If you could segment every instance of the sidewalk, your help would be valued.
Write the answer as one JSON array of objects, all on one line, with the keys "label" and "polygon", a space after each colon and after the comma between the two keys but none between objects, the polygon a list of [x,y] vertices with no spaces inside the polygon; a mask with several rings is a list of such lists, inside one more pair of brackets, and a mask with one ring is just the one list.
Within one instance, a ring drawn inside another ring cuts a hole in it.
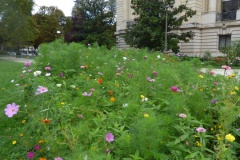
[{"label": "sidewalk", "polygon": [[22,63],[28,62],[32,62],[35,60],[28,58],[19,58],[8,56],[0,56],[0,59],[10,61]]}]

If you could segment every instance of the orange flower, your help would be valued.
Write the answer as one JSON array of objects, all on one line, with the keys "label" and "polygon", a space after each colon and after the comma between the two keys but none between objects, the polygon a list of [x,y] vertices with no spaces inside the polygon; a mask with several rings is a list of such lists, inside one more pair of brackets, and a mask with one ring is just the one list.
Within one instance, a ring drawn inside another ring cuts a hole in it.
[{"label": "orange flower", "polygon": [[102,84],[103,81],[102,78],[98,78],[98,84]]},{"label": "orange flower", "polygon": [[114,102],[115,100],[114,96],[113,98],[112,96],[110,99],[111,102]]},{"label": "orange flower", "polygon": [[48,124],[52,121],[48,119],[42,119],[41,121],[43,122],[41,123]]},{"label": "orange flower", "polygon": [[39,160],[48,160],[45,158],[41,158],[43,157],[39,158]]},{"label": "orange flower", "polygon": [[87,69],[88,67],[89,66],[85,65],[84,68]]},{"label": "orange flower", "polygon": [[113,95],[113,91],[111,90],[107,93],[109,93],[109,95]]}]

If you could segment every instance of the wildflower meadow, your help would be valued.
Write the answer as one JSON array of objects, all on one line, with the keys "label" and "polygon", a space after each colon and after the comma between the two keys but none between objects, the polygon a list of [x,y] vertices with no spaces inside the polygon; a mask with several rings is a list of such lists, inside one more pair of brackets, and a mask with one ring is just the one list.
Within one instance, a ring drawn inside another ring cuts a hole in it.
[{"label": "wildflower meadow", "polygon": [[[5,123],[1,129],[0,142],[1,147],[0,156],[3,160],[134,160],[233,160],[240,159],[239,149],[240,145],[240,100],[239,81],[235,74],[222,76],[216,74],[210,69],[206,72],[201,72],[201,62],[196,57],[183,62],[177,55],[170,55],[139,49],[120,50],[116,48],[110,50],[96,45],[86,47],[76,43],[66,44],[56,41],[49,44],[42,44],[39,49],[39,55],[35,58],[33,63],[28,62],[22,65],[22,72],[3,90],[5,97],[0,97],[1,121]],[[231,68],[225,65],[220,67],[223,73]]]}]

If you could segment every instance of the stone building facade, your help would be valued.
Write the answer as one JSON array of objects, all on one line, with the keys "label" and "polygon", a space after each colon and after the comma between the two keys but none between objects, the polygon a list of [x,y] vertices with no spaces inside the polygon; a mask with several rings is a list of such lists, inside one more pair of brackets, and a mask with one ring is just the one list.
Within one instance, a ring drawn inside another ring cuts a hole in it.
[{"label": "stone building facade", "polygon": [[[199,56],[203,55],[205,51],[209,50],[212,54],[214,56],[222,55],[220,48],[229,45],[233,41],[240,40],[240,0],[188,0],[187,5],[197,12],[189,21],[183,23],[183,25],[173,31],[174,32],[181,33],[192,30],[195,34],[194,38],[187,43],[182,42],[179,44],[180,48],[180,53],[192,56]],[[117,26],[115,34],[117,37],[117,44],[118,48],[128,48],[129,46],[125,44],[124,39],[121,37],[125,32],[127,28],[133,21],[135,17],[132,14],[133,11],[130,6],[131,4],[131,0],[117,0]],[[183,3],[186,3],[186,0],[175,0],[175,7]]]}]

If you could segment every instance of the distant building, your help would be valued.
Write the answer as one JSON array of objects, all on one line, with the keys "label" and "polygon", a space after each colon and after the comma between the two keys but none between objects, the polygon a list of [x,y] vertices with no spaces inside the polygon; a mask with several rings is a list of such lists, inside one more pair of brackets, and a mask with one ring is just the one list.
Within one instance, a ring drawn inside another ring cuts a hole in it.
[{"label": "distant building", "polygon": [[[193,56],[201,56],[207,50],[211,51],[212,55],[215,56],[222,55],[220,48],[228,45],[233,41],[240,40],[240,0],[188,0],[187,6],[197,11],[196,15],[191,18],[188,22],[184,22],[182,26],[174,30],[173,32],[181,33],[187,31],[193,31],[195,34],[194,39],[187,43],[182,42],[179,44],[181,53]],[[125,32],[127,28],[133,21],[135,17],[132,14],[133,11],[130,6],[132,0],[117,0],[117,28],[115,34],[117,37],[117,48],[126,48],[128,47],[125,43],[123,38],[121,37]],[[181,4],[186,2],[186,0],[175,0],[175,5],[177,6]]]}]

